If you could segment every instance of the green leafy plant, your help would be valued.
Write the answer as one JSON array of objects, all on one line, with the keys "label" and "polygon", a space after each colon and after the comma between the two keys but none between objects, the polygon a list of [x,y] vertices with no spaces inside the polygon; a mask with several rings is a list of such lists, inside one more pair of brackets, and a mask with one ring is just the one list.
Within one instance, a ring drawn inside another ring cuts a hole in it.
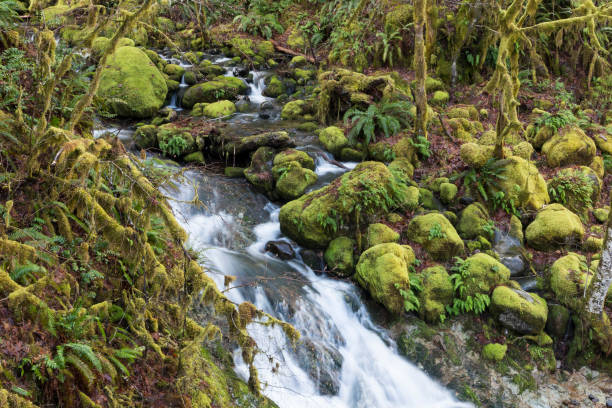
[{"label": "green leafy plant", "polygon": [[592,200],[591,198],[598,182],[581,170],[574,170],[572,171],[560,171],[548,184],[548,190],[552,201],[563,204],[571,210],[578,213],[582,213],[584,209],[592,207]]},{"label": "green leafy plant", "polygon": [[407,290],[403,289],[400,284],[394,284],[395,288],[397,289],[404,300],[404,310],[407,312],[412,312],[420,310],[420,302],[418,298],[418,293],[423,290],[423,286],[421,280],[416,276],[410,274],[409,280],[410,288]]},{"label": "green leafy plant", "polygon": [[429,235],[428,240],[432,240],[436,238],[446,238],[446,234],[442,231],[441,225],[439,223],[435,223],[430,229],[429,231]]},{"label": "green leafy plant", "polygon": [[454,179],[463,177],[463,183],[467,188],[476,189],[485,201],[490,200],[487,191],[499,190],[498,180],[504,180],[507,178],[503,175],[504,167],[500,166],[497,160],[491,157],[482,168],[478,169],[471,168],[465,171],[458,176],[453,178]]},{"label": "green leafy plant", "polygon": [[482,314],[490,304],[490,298],[488,294],[478,293],[473,294],[468,294],[466,283],[469,279],[472,279],[469,269],[469,261],[455,257],[455,264],[451,269],[452,273],[449,278],[453,284],[455,295],[452,305],[446,305],[446,312],[450,315],[458,315],[464,313],[473,313],[477,315]]},{"label": "green leafy plant", "polygon": [[354,143],[358,140],[362,140],[367,144],[377,141],[376,134],[382,132],[386,138],[390,137],[398,133],[404,127],[409,125],[408,118],[408,114],[411,104],[403,101],[397,102],[383,102],[376,105],[370,105],[365,112],[357,108],[352,108],[347,111],[344,116],[344,121],[352,125],[349,135],[350,140]]},{"label": "green leafy plant", "polygon": [[426,137],[422,135],[418,135],[416,138],[416,142],[413,138],[409,139],[410,144],[417,149],[419,155],[425,158],[429,158],[432,153],[430,147],[430,142]]},{"label": "green leafy plant", "polygon": [[170,139],[162,141],[158,144],[160,148],[164,154],[176,157],[180,156],[184,153],[188,146],[186,141],[181,137],[177,135],[173,135]]},{"label": "green leafy plant", "polygon": [[[508,214],[520,215],[513,196],[511,195],[506,195],[506,193],[502,191],[498,191],[492,196],[492,201],[493,209],[496,210],[500,208]],[[520,192],[520,188],[517,184],[513,187],[517,193]]]},{"label": "green leafy plant", "polygon": [[384,32],[379,32],[375,35],[381,42],[377,44],[380,51],[382,47],[382,60],[383,64],[388,64],[388,66],[393,67],[393,59],[395,54],[398,59],[402,58],[402,50],[401,43],[402,37],[401,33],[402,29],[400,28],[392,30],[386,27]]},{"label": "green leafy plant", "polygon": [[240,30],[255,35],[260,35],[265,38],[268,39],[272,37],[274,32],[282,33],[284,30],[283,26],[278,22],[277,17],[273,14],[260,14],[252,12],[245,15],[242,14],[235,17],[233,22],[239,24]]}]

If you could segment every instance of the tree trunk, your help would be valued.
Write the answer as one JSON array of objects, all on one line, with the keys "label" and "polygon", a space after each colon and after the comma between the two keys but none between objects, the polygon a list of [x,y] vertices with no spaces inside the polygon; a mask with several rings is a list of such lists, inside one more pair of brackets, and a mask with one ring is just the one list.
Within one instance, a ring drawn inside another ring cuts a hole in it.
[{"label": "tree trunk", "polygon": [[419,136],[427,137],[426,129],[427,115],[427,99],[425,86],[427,71],[427,67],[425,55],[424,27],[426,23],[426,0],[414,0],[414,23],[415,35],[414,62],[416,74],[415,99],[417,110],[415,127],[416,135]]},{"label": "tree trunk", "polygon": [[612,212],[611,210],[606,225],[606,232],[603,247],[599,264],[595,275],[592,279],[587,292],[587,296],[585,304],[585,311],[587,314],[600,316],[603,311],[604,304],[608,290],[612,282]]}]

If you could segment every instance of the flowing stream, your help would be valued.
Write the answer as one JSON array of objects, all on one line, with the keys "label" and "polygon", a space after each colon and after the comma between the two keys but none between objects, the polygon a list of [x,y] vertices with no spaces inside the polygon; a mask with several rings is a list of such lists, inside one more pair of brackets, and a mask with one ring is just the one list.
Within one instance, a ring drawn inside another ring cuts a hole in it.
[{"label": "flowing stream", "polygon": [[[282,408],[318,407],[375,408],[456,408],[473,406],[456,400],[451,393],[397,353],[395,344],[382,328],[376,325],[361,298],[361,293],[354,283],[315,274],[301,259],[298,247],[281,234],[278,218],[280,207],[261,194],[255,193],[244,179],[237,180],[188,170],[185,174],[188,181],[168,193],[178,200],[172,204],[177,217],[189,234],[189,246],[203,254],[202,261],[219,287],[223,287],[225,274],[237,277],[227,295],[234,302],[250,301],[267,313],[293,324],[302,334],[301,342],[294,350],[280,329],[251,324],[247,327],[262,351],[255,358],[264,393]],[[248,128],[278,128],[277,115],[262,115],[263,108],[278,112],[278,107],[271,107],[273,100],[262,95],[266,72],[252,70],[248,84],[250,88],[249,102],[259,113],[237,113],[228,123],[229,129],[243,132]],[[318,189],[357,164],[344,162],[342,168],[325,159],[331,157],[319,147],[314,135],[296,134],[298,147],[316,157],[316,172],[320,179],[314,187]],[[297,255],[293,260],[283,261],[265,252],[264,247],[270,240],[283,240],[292,245]],[[249,370],[242,360],[240,350],[234,352],[237,373],[246,380]],[[204,206],[198,209],[186,203],[193,198],[195,185]],[[171,108],[179,109],[180,101],[171,97]],[[229,59],[217,58],[214,63],[225,63]],[[235,75],[229,66],[226,75]]]}]

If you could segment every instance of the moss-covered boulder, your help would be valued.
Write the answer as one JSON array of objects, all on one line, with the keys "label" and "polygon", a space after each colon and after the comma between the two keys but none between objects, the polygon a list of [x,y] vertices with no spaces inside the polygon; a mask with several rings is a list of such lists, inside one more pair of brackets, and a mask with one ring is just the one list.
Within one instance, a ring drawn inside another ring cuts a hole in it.
[{"label": "moss-covered boulder", "polygon": [[435,323],[440,320],[440,316],[446,313],[445,310],[446,306],[451,304],[453,298],[454,290],[449,275],[443,266],[437,265],[423,270],[419,275],[422,282],[423,289],[419,294],[419,298],[420,304],[419,313],[422,318],[429,322]]},{"label": "moss-covered boulder", "polygon": [[297,100],[288,102],[284,105],[281,111],[281,118],[284,120],[294,120],[303,119],[305,114],[307,113],[308,107],[306,101],[302,100]]},{"label": "moss-covered boulder", "polygon": [[138,118],[152,117],[163,105],[167,92],[166,82],[162,74],[143,51],[135,47],[124,46],[117,49],[110,57],[102,72],[97,95],[107,100],[113,112],[120,116]]},{"label": "moss-covered boulder", "polygon": [[250,166],[243,172],[247,180],[260,192],[268,194],[274,191],[275,183],[274,177],[272,171],[272,162],[276,153],[275,149],[265,146],[257,149],[253,155]]},{"label": "moss-covered boulder", "polygon": [[158,146],[157,139],[157,127],[153,125],[143,125],[138,128],[133,135],[133,139],[136,144],[139,148],[146,149],[154,148]]},{"label": "moss-covered boulder", "polygon": [[181,103],[184,108],[192,108],[196,103],[205,102],[211,103],[221,100],[234,100],[240,94],[245,94],[248,88],[245,83],[238,78],[221,76],[214,79],[214,80],[194,85],[188,88],[183,97]]},{"label": "moss-covered boulder", "polygon": [[408,267],[415,261],[414,251],[408,246],[403,246],[393,243],[386,243],[377,245],[367,250],[361,255],[357,264],[354,279],[377,301],[385,306],[390,312],[398,314],[404,310],[404,300],[399,289],[408,291],[410,287]]},{"label": "moss-covered boulder", "polygon": [[527,228],[525,232],[525,237],[529,246],[537,250],[546,251],[552,250],[574,244],[581,241],[585,233],[584,227],[579,217],[560,204],[556,203],[550,205],[539,211],[535,219]]},{"label": "moss-covered boulder", "polygon": [[496,180],[497,187],[491,186],[487,192],[491,197],[498,191],[503,191],[505,195],[504,199],[508,204],[513,203],[515,207],[538,211],[544,205],[549,203],[550,199],[546,182],[535,165],[522,158],[516,156],[512,156],[507,159],[496,162],[496,166],[500,168],[500,174],[504,177]]},{"label": "moss-covered boulder", "polygon": [[331,126],[322,130],[319,134],[319,140],[324,146],[328,151],[335,155],[339,154],[343,148],[347,147],[349,143],[348,139],[341,128],[335,126]]},{"label": "moss-covered boulder", "polygon": [[472,142],[468,142],[461,145],[460,152],[460,156],[463,162],[467,164],[470,167],[477,169],[479,169],[485,165],[493,156],[494,146],[480,144]]},{"label": "moss-covered boulder", "polygon": [[219,153],[224,157],[236,155],[237,156],[252,152],[263,146],[278,148],[284,148],[296,146],[294,142],[287,132],[283,131],[273,131],[254,135],[244,136],[238,136],[234,134],[223,135],[222,140],[219,141]]},{"label": "moss-covered boulder", "polygon": [[[93,55],[97,57],[101,56],[103,52],[107,50],[110,43],[110,39],[105,37],[96,37],[93,41],[91,47]],[[134,41],[128,38],[121,38],[118,43],[118,47],[129,46],[135,46]],[[155,63],[155,62],[152,58],[151,61]],[[149,53],[146,54],[149,56]]]},{"label": "moss-covered boulder", "polygon": [[542,147],[542,151],[546,156],[548,165],[552,167],[557,167],[569,165],[589,165],[592,161],[596,153],[596,146],[594,141],[588,136],[578,126],[570,126],[565,128],[544,143]]},{"label": "moss-covered boulder", "polygon": [[584,293],[584,286],[590,282],[590,277],[588,274],[587,262],[585,257],[576,253],[570,252],[569,254],[558,259],[553,263],[550,269],[550,286],[555,295],[556,299],[561,303],[575,309],[581,300]]},{"label": "moss-covered boulder", "polygon": [[407,179],[412,179],[414,172],[414,167],[411,162],[408,158],[401,157],[393,160],[388,166],[388,167],[393,174],[399,175],[399,177],[403,177]]},{"label": "moss-covered boulder", "polygon": [[168,75],[169,78],[176,81],[180,81],[182,77],[186,70],[182,66],[175,64],[167,64],[164,68],[164,73]]},{"label": "moss-covered boulder", "polygon": [[286,91],[284,83],[276,75],[272,75],[266,83],[266,87],[262,93],[266,96],[275,98],[287,92]]},{"label": "moss-covered boulder", "polygon": [[431,213],[414,217],[409,224],[406,235],[411,240],[423,246],[433,259],[442,261],[449,260],[453,257],[463,253],[464,249],[464,244],[451,223],[445,216],[439,213]]},{"label": "moss-covered boulder", "polygon": [[457,229],[461,237],[465,239],[474,239],[480,236],[491,238],[491,234],[483,229],[489,224],[490,218],[487,209],[480,203],[473,203],[466,207],[462,212],[457,225]]},{"label": "moss-covered boulder", "polygon": [[212,118],[218,118],[228,116],[236,112],[235,104],[231,101],[227,100],[223,100],[208,104],[203,108],[202,113],[206,116]]},{"label": "moss-covered boulder", "polygon": [[286,149],[276,155],[274,159],[274,166],[278,166],[289,162],[294,161],[298,162],[301,166],[307,169],[313,170],[315,169],[315,165],[314,161],[306,152],[294,149]]},{"label": "moss-covered boulder", "polygon": [[338,237],[331,241],[324,254],[324,258],[330,272],[341,277],[347,277],[352,275],[355,271],[354,247],[355,243],[353,240],[347,237]]},{"label": "moss-covered boulder", "polygon": [[440,198],[443,203],[448,205],[453,203],[457,195],[458,189],[456,185],[452,183],[442,183],[440,186],[440,190],[439,192]]},{"label": "moss-covered boulder", "polygon": [[376,245],[383,243],[396,243],[399,241],[400,237],[399,233],[395,231],[386,225],[381,223],[375,223],[368,226],[365,236],[366,240],[366,249]]},{"label": "moss-covered boulder", "polygon": [[367,217],[386,214],[396,207],[401,207],[406,193],[406,186],[396,180],[384,164],[376,162],[362,162],[351,171],[346,173],[324,188],[314,191],[286,204],[281,208],[280,215],[281,230],[288,236],[304,246],[324,249],[333,238],[353,231],[356,220],[365,220]]},{"label": "moss-covered boulder", "polygon": [[500,323],[512,330],[518,333],[525,334],[539,334],[545,327],[548,314],[548,309],[546,301],[536,294],[504,286],[498,286],[493,292],[491,299],[490,309]]},{"label": "moss-covered boulder", "polygon": [[477,253],[458,263],[455,268],[462,269],[465,271],[464,284],[465,287],[464,298],[478,294],[490,294],[491,290],[496,286],[507,282],[510,278],[511,273],[509,269],[495,258],[485,253]]},{"label": "moss-covered boulder", "polygon": [[429,102],[431,105],[442,106],[449,102],[450,96],[448,92],[440,90],[434,92],[432,96],[430,97]]},{"label": "moss-covered boulder", "polygon": [[293,200],[303,195],[307,188],[309,187],[317,181],[317,175],[311,169],[305,168],[297,161],[289,161],[274,165],[272,170],[276,184],[276,191],[281,198],[285,200]]},{"label": "moss-covered boulder", "polygon": [[588,212],[592,207],[592,204],[599,199],[600,187],[602,183],[598,176],[590,167],[584,166],[577,168],[567,168],[559,170],[548,182],[548,187],[552,201],[562,204],[568,209],[586,219]]}]

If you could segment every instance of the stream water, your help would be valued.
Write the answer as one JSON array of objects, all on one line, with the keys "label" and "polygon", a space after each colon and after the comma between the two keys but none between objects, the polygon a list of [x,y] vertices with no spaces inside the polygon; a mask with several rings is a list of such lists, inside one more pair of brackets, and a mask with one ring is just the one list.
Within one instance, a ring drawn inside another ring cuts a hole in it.
[{"label": "stream water", "polygon": [[[235,288],[226,293],[235,302],[249,301],[268,313],[293,324],[302,334],[301,342],[294,350],[280,329],[251,324],[248,329],[262,351],[255,358],[264,393],[282,408],[318,407],[375,408],[456,408],[473,406],[456,400],[451,393],[397,353],[394,341],[373,320],[361,297],[361,293],[354,283],[315,274],[300,258],[298,247],[281,234],[278,218],[280,207],[252,189],[245,179],[237,180],[190,170],[185,173],[187,181],[168,193],[178,200],[172,203],[175,214],[189,234],[189,245],[203,255],[202,262],[219,287],[223,287],[224,275],[236,276]],[[266,72],[250,71],[248,100],[254,112],[236,114],[227,123],[229,131],[258,133],[263,128],[276,128],[281,125],[277,120],[278,114],[261,115],[263,105],[267,103],[266,112],[279,112],[272,99],[262,96]],[[316,169],[319,179],[314,188],[320,188],[357,164],[343,162],[344,168],[332,164],[327,153],[318,146],[314,135],[297,132],[296,139],[299,148],[316,157]],[[291,244],[298,255],[293,260],[283,261],[265,252],[264,247],[270,240],[283,240]],[[247,379],[248,369],[242,360],[240,350],[235,350],[236,373]],[[194,197],[194,184],[204,205],[198,208],[186,203]],[[179,93],[170,97],[170,108],[180,109]],[[131,135],[124,130],[109,129],[128,139]],[[230,59],[216,57],[212,62],[224,64]],[[226,75],[234,75],[232,67],[228,66]]]}]

